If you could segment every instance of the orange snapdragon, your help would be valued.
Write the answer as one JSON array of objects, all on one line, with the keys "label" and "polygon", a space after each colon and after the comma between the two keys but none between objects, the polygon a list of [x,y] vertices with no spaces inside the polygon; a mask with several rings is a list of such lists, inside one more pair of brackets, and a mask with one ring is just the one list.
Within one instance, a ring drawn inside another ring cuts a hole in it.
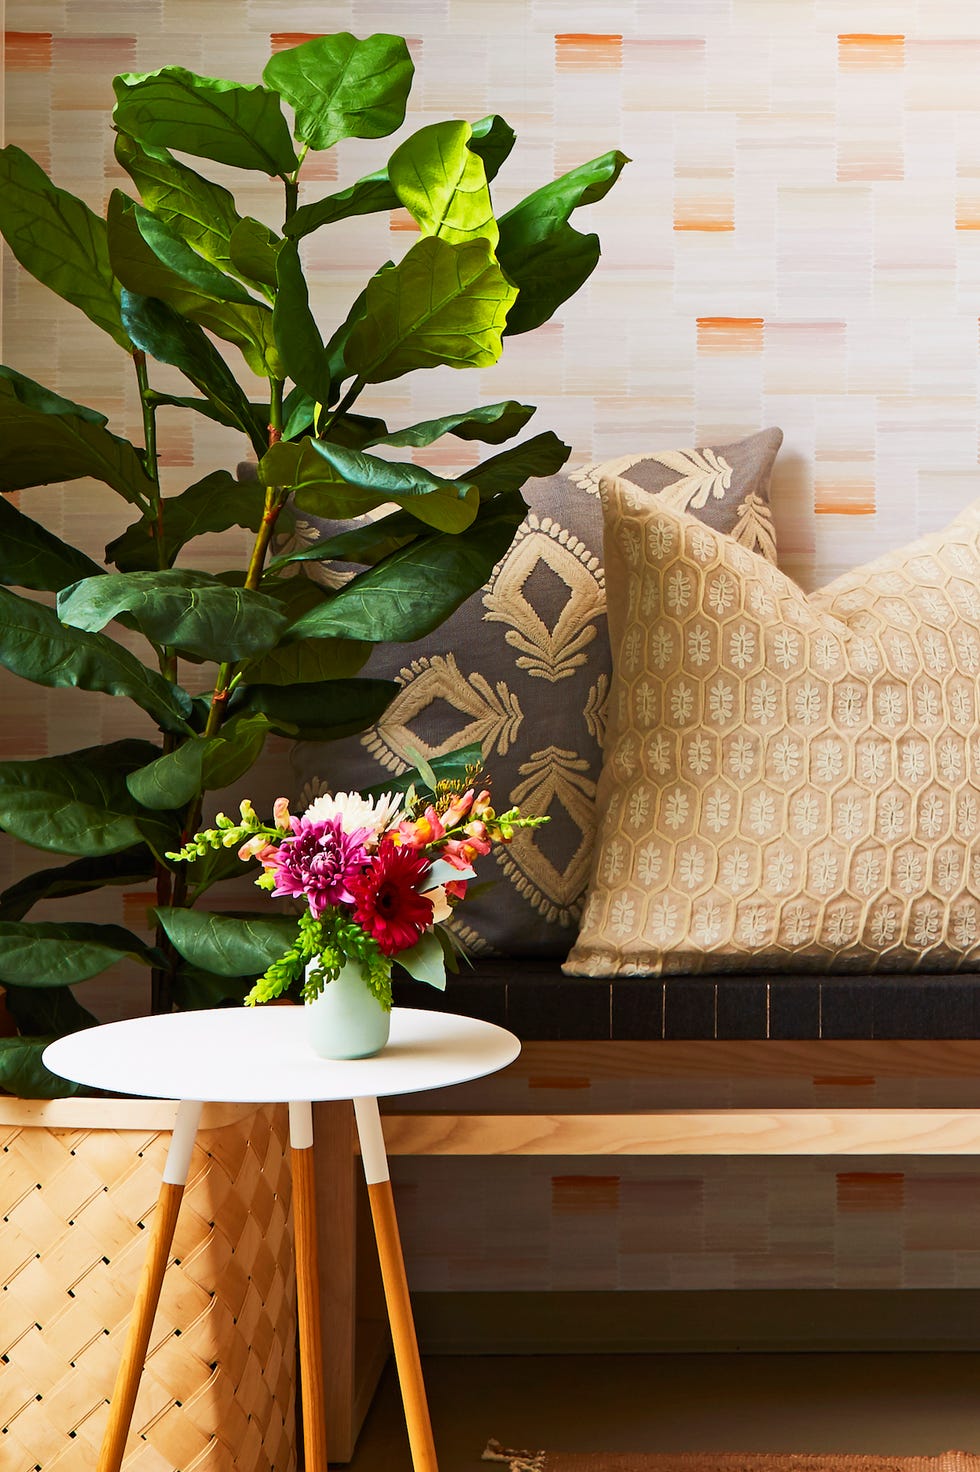
[{"label": "orange snapdragon", "polygon": [[446,832],[446,826],[434,807],[429,805],[419,818],[402,820],[397,827],[398,842],[405,846],[418,849],[424,848],[443,839]]}]

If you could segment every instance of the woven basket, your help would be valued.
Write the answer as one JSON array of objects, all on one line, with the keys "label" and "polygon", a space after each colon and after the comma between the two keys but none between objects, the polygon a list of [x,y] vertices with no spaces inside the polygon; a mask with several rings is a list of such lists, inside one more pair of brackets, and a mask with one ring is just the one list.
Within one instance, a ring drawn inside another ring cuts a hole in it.
[{"label": "woven basket", "polygon": [[[112,1388],[147,1244],[144,1227],[155,1207],[176,1105],[153,1101],[78,1099],[36,1102],[0,1096],[0,1459],[4,1472],[90,1472],[96,1464]],[[294,1380],[295,1322],[287,1110],[281,1106],[205,1106],[133,1420],[124,1472],[295,1472]]]}]

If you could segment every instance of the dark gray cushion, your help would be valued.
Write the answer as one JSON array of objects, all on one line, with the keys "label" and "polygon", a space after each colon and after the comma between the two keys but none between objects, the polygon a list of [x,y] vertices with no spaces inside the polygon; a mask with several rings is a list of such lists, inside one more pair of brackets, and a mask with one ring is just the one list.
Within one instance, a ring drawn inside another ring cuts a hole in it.
[{"label": "dark gray cushion", "polygon": [[[403,687],[377,728],[337,743],[298,743],[293,752],[300,805],[321,792],[362,788],[406,769],[409,748],[431,757],[475,741],[482,743],[497,810],[517,803],[526,814],[549,814],[551,823],[524,833],[483,863],[480,878],[499,880],[484,894],[470,897],[458,910],[455,928],[470,953],[565,956],[574,940],[589,872],[595,825],[594,806],[611,669],[606,627],[599,474],[617,474],[681,507],[775,561],[775,547],[768,501],[770,472],[783,435],[772,428],[734,444],[633,455],[527,483],[524,489],[530,512],[486,586],[431,635],[413,645],[383,647],[374,654],[362,673],[395,680]],[[310,542],[323,536],[328,526],[309,517],[297,523],[297,537]],[[338,570],[326,567],[320,575],[335,583]]]}]

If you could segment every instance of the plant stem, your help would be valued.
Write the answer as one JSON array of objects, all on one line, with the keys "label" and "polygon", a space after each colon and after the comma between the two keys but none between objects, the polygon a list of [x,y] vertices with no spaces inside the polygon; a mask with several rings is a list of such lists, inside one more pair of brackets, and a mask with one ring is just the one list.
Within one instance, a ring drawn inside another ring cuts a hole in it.
[{"label": "plant stem", "polygon": [[300,150],[296,167],[291,175],[282,175],[285,192],[285,218],[286,222],[295,213],[298,202],[299,173],[310,147],[307,142]]},{"label": "plant stem", "polygon": [[[272,535],[285,498],[281,487],[266,487],[264,512],[253,546],[244,583],[246,589],[255,590],[259,587]],[[234,662],[225,662],[219,667],[204,735],[209,736],[216,734],[223,720],[235,667]],[[270,384],[270,407],[269,440],[270,446],[279,442],[282,434],[283,380],[272,380]]]},{"label": "plant stem", "polygon": [[[163,570],[167,566],[163,539],[164,513],[159,474],[156,422],[157,399],[149,385],[145,354],[142,350],[133,349],[133,359],[140,395],[144,440],[143,465],[152,484],[150,512],[154,520],[154,535],[158,569]],[[173,978],[177,960],[176,954],[161,926],[156,926],[155,945],[166,958],[167,965],[151,969],[151,1011],[156,1014],[171,1011],[173,1003]],[[169,906],[174,897],[175,875],[161,859],[155,861],[156,905]],[[176,682],[178,670],[177,656],[171,648],[165,646],[158,650],[159,667],[165,678]],[[166,755],[174,750],[177,743],[174,733],[164,732],[163,737],[163,750]]]},{"label": "plant stem", "polygon": [[[149,384],[145,353],[134,347],[133,359],[139,387],[144,439],[144,467],[153,487],[151,495],[151,514],[154,520],[154,536],[158,569],[163,570],[167,567],[164,544],[164,508],[159,475],[156,420],[157,399]],[[177,659],[172,649],[165,647],[158,652],[161,673],[174,683],[177,678]]]}]

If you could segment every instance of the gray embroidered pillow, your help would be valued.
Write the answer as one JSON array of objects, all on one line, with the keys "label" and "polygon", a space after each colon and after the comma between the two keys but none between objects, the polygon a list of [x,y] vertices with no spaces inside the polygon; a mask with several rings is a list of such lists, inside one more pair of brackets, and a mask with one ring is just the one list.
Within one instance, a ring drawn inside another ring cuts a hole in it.
[{"label": "gray embroidered pillow", "polygon": [[[408,749],[432,757],[474,741],[482,744],[498,810],[517,803],[527,813],[548,813],[551,822],[519,836],[484,864],[481,878],[498,880],[486,893],[471,897],[458,913],[456,931],[469,953],[565,956],[575,939],[588,877],[596,823],[594,808],[611,671],[602,562],[602,519],[598,493],[599,475],[618,475],[684,509],[774,562],[776,551],[768,499],[770,474],[783,434],[771,428],[734,444],[633,455],[527,483],[528,515],[488,583],[433,634],[413,645],[386,646],[375,653],[362,673],[396,680],[402,687],[380,724],[356,738],[330,743],[297,743],[293,757],[300,804],[321,792],[364,787],[406,770]],[[302,541],[318,541],[328,526],[310,518],[296,525]],[[332,569],[306,564],[333,582]]]}]

